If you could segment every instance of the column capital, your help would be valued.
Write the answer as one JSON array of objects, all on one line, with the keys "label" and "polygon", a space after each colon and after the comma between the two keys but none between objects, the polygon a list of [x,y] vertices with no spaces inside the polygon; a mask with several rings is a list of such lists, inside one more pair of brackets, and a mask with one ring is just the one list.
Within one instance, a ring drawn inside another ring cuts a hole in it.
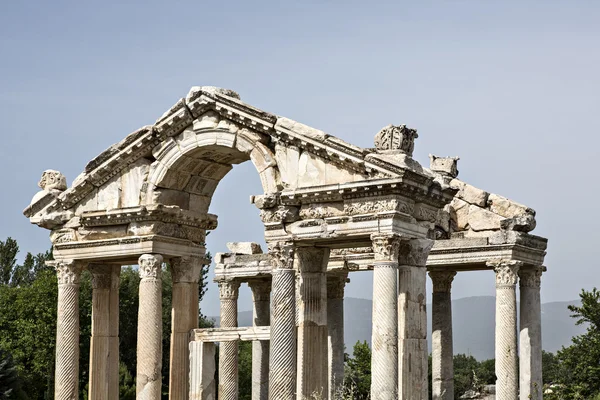
[{"label": "column capital", "polygon": [[271,280],[263,279],[251,279],[247,282],[252,292],[253,297],[253,301],[269,301],[271,292]]},{"label": "column capital", "polygon": [[215,282],[219,285],[220,296],[220,300],[237,300],[238,298],[240,283],[239,281],[230,279],[224,280],[226,279],[222,279]]},{"label": "column capital", "polygon": [[91,282],[93,289],[113,289],[118,288],[118,274],[113,274],[115,270],[114,265],[106,264],[91,264],[87,267],[92,276]]},{"label": "column capital", "polygon": [[80,277],[83,267],[83,263],[73,260],[54,260],[46,262],[46,265],[50,266],[55,268],[59,285],[80,285]]},{"label": "column capital", "polygon": [[293,265],[295,249],[293,242],[289,241],[284,242],[268,242],[268,252],[271,257],[271,260],[273,269],[293,269]]},{"label": "column capital", "polygon": [[399,261],[399,265],[426,267],[426,264],[429,253],[434,243],[434,241],[430,239],[405,239],[400,243]]},{"label": "column capital", "polygon": [[138,260],[140,279],[156,279],[160,277],[163,260],[163,256],[156,254],[142,254]]},{"label": "column capital", "polygon": [[544,271],[544,266],[536,266],[536,267],[525,269],[522,268],[518,270],[519,282],[520,287],[540,288],[541,284],[541,278]]},{"label": "column capital", "polygon": [[439,270],[435,271],[430,271],[429,275],[432,280],[433,286],[433,292],[437,292],[450,293],[453,280],[457,273],[456,271],[446,270]]},{"label": "column capital", "polygon": [[207,261],[203,257],[189,256],[187,257],[175,257],[170,260],[170,267],[173,283],[195,283],[199,282],[201,271]]},{"label": "column capital", "polygon": [[496,278],[496,288],[509,287],[513,287],[516,285],[518,277],[518,272],[523,263],[519,261],[511,260],[491,260],[486,263],[487,266],[493,268],[495,272]]},{"label": "column capital", "polygon": [[390,262],[397,263],[400,249],[400,244],[403,239],[402,236],[395,234],[372,234],[371,239],[373,247],[374,257],[376,262]]},{"label": "column capital", "polygon": [[345,285],[349,280],[346,274],[335,275],[331,275],[327,277],[327,295],[328,299],[344,299]]}]

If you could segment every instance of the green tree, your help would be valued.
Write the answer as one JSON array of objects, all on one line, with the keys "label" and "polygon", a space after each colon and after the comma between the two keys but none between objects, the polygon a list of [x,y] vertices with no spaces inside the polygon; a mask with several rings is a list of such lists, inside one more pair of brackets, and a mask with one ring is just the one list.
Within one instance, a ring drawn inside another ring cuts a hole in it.
[{"label": "green tree", "polygon": [[353,348],[353,357],[346,356],[345,369],[344,390],[347,395],[351,395],[354,400],[366,400],[370,398],[371,374],[371,350],[366,341],[358,341]]},{"label": "green tree", "polygon": [[238,361],[239,371],[239,400],[251,400],[252,396],[252,342],[248,341],[239,341],[239,357]]},{"label": "green tree", "polygon": [[9,237],[4,241],[0,241],[0,284],[8,285],[10,283],[13,272],[16,266],[17,259],[16,258],[19,251],[19,248],[16,241]]},{"label": "green tree", "polygon": [[563,398],[574,399],[590,399],[600,395],[600,292],[595,288],[590,292],[583,290],[580,294],[581,306],[568,306],[577,325],[586,324],[587,328],[586,333],[572,338],[572,345],[558,351],[557,358],[559,363],[556,380],[557,385],[555,389]]},{"label": "green tree", "polygon": [[10,353],[7,352],[0,349],[0,400],[10,400],[12,399],[25,400],[29,398],[25,394],[22,389],[22,383],[19,376]]}]

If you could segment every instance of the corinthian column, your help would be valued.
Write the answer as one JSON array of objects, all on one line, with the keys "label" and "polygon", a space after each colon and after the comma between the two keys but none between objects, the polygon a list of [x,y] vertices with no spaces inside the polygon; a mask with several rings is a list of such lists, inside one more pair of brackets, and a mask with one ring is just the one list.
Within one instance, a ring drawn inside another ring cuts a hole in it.
[{"label": "corinthian column", "polygon": [[[252,346],[252,400],[268,400],[269,367],[269,341],[253,341]],[[270,300],[271,284],[270,280],[249,280],[248,284],[252,291],[253,297],[253,326],[269,326],[270,322]]]},{"label": "corinthian column", "polygon": [[327,317],[327,296],[326,273],[329,256],[329,248],[301,247],[296,249],[296,260],[298,273],[297,280],[298,339],[298,362],[297,399],[302,400],[310,398],[325,399],[328,395],[328,340]]},{"label": "corinthian column", "polygon": [[399,285],[398,308],[398,341],[399,363],[399,384],[398,395],[400,399],[421,400],[428,400],[428,357],[427,334],[426,289],[426,263],[433,241],[428,239],[413,239],[402,241],[399,253]]},{"label": "corinthian column", "polygon": [[[238,348],[239,346],[237,341],[229,341],[220,343],[218,398],[220,400],[237,400],[239,391],[238,384]],[[216,282],[218,283],[220,292],[220,326],[223,328],[238,327],[238,322],[237,316],[238,308],[238,296],[240,283],[232,280],[221,280]]]},{"label": "corinthian column", "polygon": [[371,235],[374,253],[373,294],[372,329],[372,363],[371,386],[371,400],[398,400],[398,312],[397,308],[398,302],[397,284],[398,272],[398,258],[400,243],[400,237],[396,235]]},{"label": "corinthian column", "polygon": [[140,279],[139,291],[138,332],[137,339],[137,358],[136,399],[141,400],[160,400],[161,394],[162,378],[161,374],[162,362],[162,269],[163,257],[155,254],[144,254],[138,259]]},{"label": "corinthian column", "polygon": [[269,400],[294,399],[296,391],[296,374],[297,368],[296,361],[297,357],[296,324],[295,281],[295,273],[293,268],[294,252],[293,244],[289,242],[269,243],[269,254],[273,263],[272,279],[271,322],[270,353]]},{"label": "corinthian column", "polygon": [[198,326],[198,303],[199,299],[197,285],[202,266],[201,259],[197,256],[171,259],[172,291],[172,326],[170,350],[169,400],[187,400],[189,396],[189,335],[191,330]]},{"label": "corinthian column", "polygon": [[454,400],[453,348],[452,323],[451,286],[456,273],[455,271],[433,271],[429,272],[433,285],[432,312],[432,400]]},{"label": "corinthian column", "polygon": [[89,394],[89,400],[101,400],[107,398],[119,398],[119,392],[119,297],[120,265],[99,265],[93,264],[88,267],[92,275],[92,327],[90,349]]},{"label": "corinthian column", "polygon": [[347,280],[347,273],[343,274],[327,276],[327,310],[328,332],[328,353],[329,357],[328,364],[329,400],[337,400],[342,398],[343,392],[344,364],[344,291]]},{"label": "corinthian column", "polygon": [[517,320],[516,287],[518,270],[522,263],[515,261],[499,260],[486,263],[493,268],[496,274],[496,322],[495,345],[495,370],[497,378],[496,387],[497,400],[513,400],[518,398],[518,377],[517,370],[518,366],[517,343]]},{"label": "corinthian column", "polygon": [[50,262],[49,265],[54,265],[57,271],[58,287],[57,329],[56,346],[55,385],[55,400],[75,400],[79,398],[78,387],[79,367],[79,291],[82,265],[71,260]]},{"label": "corinthian column", "polygon": [[520,340],[519,353],[520,366],[519,370],[520,374],[520,400],[526,400],[532,399],[537,400],[541,400],[543,395],[542,368],[541,316],[540,287],[543,267],[539,266],[531,269],[519,269],[520,296]]}]

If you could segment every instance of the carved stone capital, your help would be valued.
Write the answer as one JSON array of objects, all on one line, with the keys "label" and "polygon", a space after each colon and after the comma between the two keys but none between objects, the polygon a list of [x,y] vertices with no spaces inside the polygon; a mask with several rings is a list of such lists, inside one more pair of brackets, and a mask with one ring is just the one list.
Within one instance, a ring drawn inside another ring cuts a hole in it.
[{"label": "carved stone capital", "polygon": [[61,285],[80,285],[80,277],[83,265],[79,262],[72,260],[62,260],[60,261],[55,261],[47,263],[50,266],[54,266],[56,270],[59,287]]},{"label": "carved stone capital", "polygon": [[515,288],[518,278],[518,272],[523,263],[519,261],[509,260],[495,260],[486,262],[488,266],[494,268],[496,276],[496,288]]},{"label": "carved stone capital", "polygon": [[327,276],[327,295],[328,299],[343,299],[344,297],[346,283],[350,280],[347,278],[347,274],[341,274],[339,275]]},{"label": "carved stone capital", "polygon": [[456,271],[430,271],[429,275],[432,280],[433,286],[433,292],[439,292],[450,293],[453,280],[457,273]]},{"label": "carved stone capital", "polygon": [[138,260],[140,279],[155,279],[160,278],[162,271],[163,256],[155,254],[143,254]]},{"label": "carved stone capital", "polygon": [[235,280],[223,280],[225,279],[216,281],[219,287],[220,296],[220,300],[237,300],[239,292],[240,282]]},{"label": "carved stone capital", "polygon": [[400,244],[402,240],[401,236],[393,234],[371,234],[371,240],[373,244],[374,257],[375,261],[385,261],[397,263],[399,255],[400,248]]},{"label": "carved stone capital", "polygon": [[330,250],[328,248],[306,247],[296,247],[295,254],[296,265],[299,272],[326,272],[329,259]]},{"label": "carved stone capital", "polygon": [[271,287],[271,280],[261,279],[252,279],[248,281],[248,285],[252,291],[253,297],[254,302],[266,301],[270,301]]},{"label": "carved stone capital", "polygon": [[91,281],[93,290],[106,289],[115,289],[119,287],[120,276],[120,266],[109,265],[105,264],[90,264],[88,268],[91,274]]},{"label": "carved stone capital", "polygon": [[293,242],[269,242],[268,247],[269,255],[271,256],[271,260],[273,269],[293,269],[294,253],[294,246]]},{"label": "carved stone capital", "polygon": [[204,258],[198,257],[178,257],[170,260],[170,266],[173,283],[195,283],[199,282],[200,274],[205,262]]},{"label": "carved stone capital", "polygon": [[541,286],[541,279],[544,268],[542,266],[538,266],[530,269],[521,269],[518,271],[519,279],[519,283],[520,287],[535,288],[539,289]]},{"label": "carved stone capital", "polygon": [[410,239],[408,240],[403,240],[400,245],[399,260],[400,265],[414,266],[425,267],[429,253],[434,243],[434,241],[430,239]]}]

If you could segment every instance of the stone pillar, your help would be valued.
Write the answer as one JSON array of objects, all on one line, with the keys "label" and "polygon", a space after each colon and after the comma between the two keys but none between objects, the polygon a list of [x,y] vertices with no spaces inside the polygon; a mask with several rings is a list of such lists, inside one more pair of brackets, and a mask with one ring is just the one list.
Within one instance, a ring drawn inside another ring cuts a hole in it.
[{"label": "stone pillar", "polygon": [[92,324],[90,348],[89,393],[89,400],[99,400],[119,397],[119,299],[120,265],[99,265],[93,264],[88,267],[92,275]]},{"label": "stone pillar", "polygon": [[190,393],[189,398],[195,400],[216,400],[215,376],[216,368],[215,364],[216,348],[215,343],[196,341],[189,342],[190,354],[190,373],[189,377],[190,383]]},{"label": "stone pillar", "polygon": [[326,274],[329,257],[329,248],[301,247],[296,249],[297,281],[298,339],[297,400],[312,399],[325,399],[328,395],[328,339],[327,316],[327,285]]},{"label": "stone pillar", "polygon": [[296,391],[296,361],[297,353],[295,283],[295,273],[293,268],[294,252],[293,244],[289,242],[269,243],[269,252],[273,264],[272,279],[271,322],[270,353],[269,392],[269,400],[294,399]]},{"label": "stone pillar", "polygon": [[[237,400],[239,391],[238,372],[238,351],[239,345],[237,341],[229,341],[220,343],[219,364],[219,372],[218,395],[218,400]],[[237,312],[238,314],[238,298],[240,282],[232,280],[219,280],[218,282],[220,293],[220,327],[224,328],[237,327],[238,323]]]},{"label": "stone pillar", "polygon": [[496,275],[496,309],[495,348],[496,395],[498,400],[512,400],[518,398],[517,323],[516,291],[517,275],[521,262],[513,261],[497,260],[488,262],[487,265],[493,267]]},{"label": "stone pillar", "polygon": [[537,400],[541,400],[543,396],[542,367],[541,317],[541,309],[540,292],[541,278],[543,267],[539,266],[534,268],[526,269],[521,268],[518,273],[520,286],[520,340],[519,353],[520,366],[519,370],[520,374],[520,400],[526,400],[532,399]]},{"label": "stone pillar", "polygon": [[399,255],[399,278],[398,315],[399,388],[398,398],[408,400],[428,400],[428,355],[427,332],[426,291],[426,263],[433,241],[428,239],[402,240]]},{"label": "stone pillar", "polygon": [[343,398],[344,360],[344,291],[347,280],[347,273],[341,274],[331,275],[327,277],[327,311],[328,333],[328,366],[329,400],[338,400]]},{"label": "stone pillar", "polygon": [[199,299],[197,286],[202,266],[201,259],[197,256],[171,259],[172,291],[172,302],[170,358],[169,400],[187,400],[189,395],[189,336],[191,330],[198,327],[198,305]]},{"label": "stone pillar", "polygon": [[372,349],[371,400],[398,400],[398,395],[398,297],[398,287],[397,283],[398,273],[398,258],[400,243],[400,237],[396,235],[371,235],[374,254],[373,293],[372,330]]},{"label": "stone pillar", "polygon": [[[268,341],[254,341],[252,344],[252,400],[268,400],[269,364],[269,347],[270,345]],[[253,297],[253,326],[270,326],[270,304],[271,280],[249,280],[248,284],[252,291]]]},{"label": "stone pillar", "polygon": [[163,256],[154,254],[144,254],[138,260],[140,278],[137,345],[137,358],[136,399],[141,400],[159,400],[161,396],[162,378],[161,374],[162,362],[162,270]]},{"label": "stone pillar", "polygon": [[80,277],[82,266],[77,262],[70,260],[50,262],[49,265],[54,265],[57,271],[58,287],[57,327],[56,348],[55,381],[55,400],[76,400],[80,397],[78,392],[79,364],[79,297]]},{"label": "stone pillar", "polygon": [[454,400],[453,346],[452,319],[451,286],[456,273],[455,271],[442,270],[444,271],[433,271],[429,272],[433,285],[432,310],[432,396],[433,400]]}]

